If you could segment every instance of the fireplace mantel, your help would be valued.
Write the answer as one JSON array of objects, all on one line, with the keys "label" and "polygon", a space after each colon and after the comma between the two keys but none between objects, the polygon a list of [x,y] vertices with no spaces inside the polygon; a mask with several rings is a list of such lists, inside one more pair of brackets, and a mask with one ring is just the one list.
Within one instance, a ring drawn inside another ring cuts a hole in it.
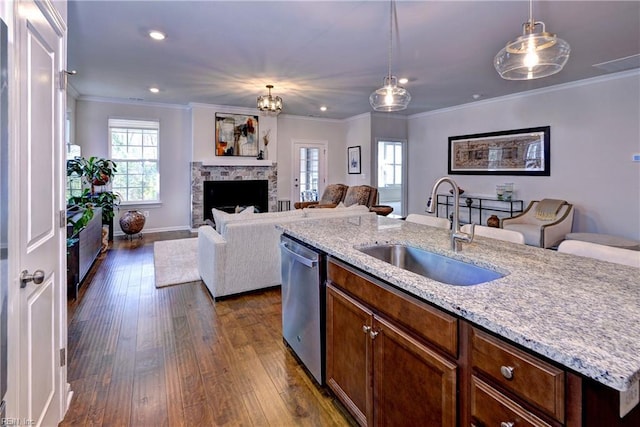
[{"label": "fireplace mantel", "polygon": [[254,158],[248,157],[244,158],[240,157],[222,157],[218,158],[205,160],[202,163],[203,166],[261,166],[270,167],[275,165],[275,162],[272,160],[259,160]]}]

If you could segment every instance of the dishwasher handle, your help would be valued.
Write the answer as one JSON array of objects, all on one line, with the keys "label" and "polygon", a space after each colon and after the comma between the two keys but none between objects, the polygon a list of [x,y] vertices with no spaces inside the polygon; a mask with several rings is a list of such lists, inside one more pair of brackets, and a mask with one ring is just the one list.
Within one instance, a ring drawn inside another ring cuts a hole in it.
[{"label": "dishwasher handle", "polygon": [[283,250],[287,252],[289,256],[290,256],[296,261],[310,268],[317,267],[318,261],[314,259],[310,259],[303,256],[292,251],[286,244],[286,242],[281,242],[280,245]]}]

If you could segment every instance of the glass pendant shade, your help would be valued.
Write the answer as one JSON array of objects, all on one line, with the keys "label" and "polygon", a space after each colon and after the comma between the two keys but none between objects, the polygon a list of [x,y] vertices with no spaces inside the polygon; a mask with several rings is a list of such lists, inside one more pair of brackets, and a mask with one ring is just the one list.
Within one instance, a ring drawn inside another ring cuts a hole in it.
[{"label": "glass pendant shade", "polygon": [[[496,56],[494,60],[494,66],[502,78],[509,80],[528,80],[546,77],[561,71],[570,56],[570,47],[568,43],[555,35],[544,31],[544,22],[528,22],[523,25],[523,35],[508,43]],[[542,32],[535,33],[534,28],[538,25],[542,26]]]},{"label": "glass pendant shade", "polygon": [[375,111],[380,111],[389,112],[400,111],[406,109],[411,100],[411,95],[407,90],[397,84],[397,78],[394,76],[388,76],[384,78],[383,86],[372,93],[369,98],[370,104]]},{"label": "glass pendant shade", "polygon": [[369,98],[370,104],[375,111],[392,112],[404,110],[407,108],[411,100],[411,96],[407,90],[398,85],[397,77],[391,74],[391,68],[392,51],[393,39],[393,31],[394,15],[396,18],[395,22],[397,26],[397,16],[395,10],[394,0],[390,0],[389,40],[388,51],[388,72],[383,81],[383,86],[372,93]]},{"label": "glass pendant shade", "polygon": [[260,111],[277,114],[281,112],[283,108],[283,102],[280,96],[271,96],[271,89],[275,86],[271,85],[267,85],[268,91],[268,95],[262,95],[257,98],[257,107]]}]

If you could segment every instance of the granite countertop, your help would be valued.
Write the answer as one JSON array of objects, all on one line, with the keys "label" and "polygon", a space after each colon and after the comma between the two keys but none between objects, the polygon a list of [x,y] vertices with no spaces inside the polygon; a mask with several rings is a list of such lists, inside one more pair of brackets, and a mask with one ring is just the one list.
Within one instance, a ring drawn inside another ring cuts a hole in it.
[{"label": "granite countertop", "polygon": [[[317,220],[283,224],[278,226],[286,233],[430,303],[525,347],[587,377],[620,391],[626,391],[640,379],[640,269],[562,253],[475,236],[472,244],[464,244],[460,253],[451,252],[449,231],[379,216],[345,219]],[[494,270],[507,275],[494,281],[471,286],[453,286],[444,284],[396,267],[359,252],[356,247],[388,243],[404,243]]]}]

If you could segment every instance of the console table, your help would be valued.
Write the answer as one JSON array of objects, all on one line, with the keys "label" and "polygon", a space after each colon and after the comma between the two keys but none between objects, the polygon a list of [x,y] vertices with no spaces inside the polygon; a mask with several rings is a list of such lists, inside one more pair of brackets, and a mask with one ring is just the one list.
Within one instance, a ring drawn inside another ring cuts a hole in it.
[{"label": "console table", "polygon": [[[490,212],[503,213],[502,217],[511,217],[518,213],[523,212],[523,200],[502,200],[495,198],[470,196],[460,195],[460,208],[466,208],[466,218],[461,211],[460,216],[460,223],[471,223],[474,218],[477,218],[476,224],[482,224],[483,212]],[[440,206],[446,207],[446,216],[448,219],[452,211],[454,200],[454,196],[450,194],[438,194],[436,198],[436,215],[440,217]]]},{"label": "console table", "polygon": [[[67,293],[69,298],[76,299],[78,294],[79,288],[83,280],[100,252],[102,243],[102,208],[96,207],[92,218],[82,230],[75,236],[78,240],[71,246],[67,248]],[[67,228],[68,237],[71,237],[72,229],[69,225]],[[81,215],[81,213],[72,213],[69,215]]]}]

